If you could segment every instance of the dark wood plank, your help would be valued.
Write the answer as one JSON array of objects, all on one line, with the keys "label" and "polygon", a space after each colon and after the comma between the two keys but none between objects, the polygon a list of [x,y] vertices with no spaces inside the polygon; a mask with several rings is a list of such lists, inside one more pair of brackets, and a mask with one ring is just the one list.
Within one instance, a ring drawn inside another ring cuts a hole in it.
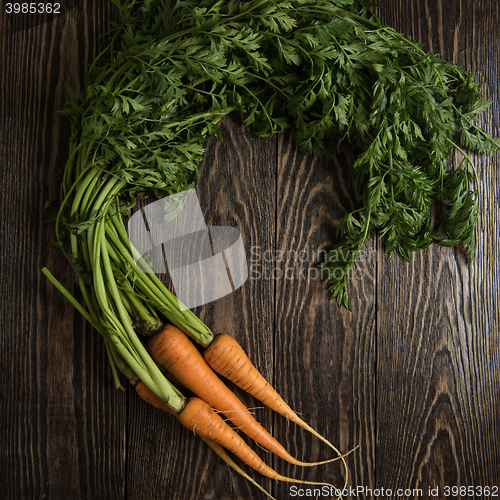
[{"label": "dark wood plank", "polygon": [[[173,500],[194,499],[217,499],[224,500],[260,498],[258,490],[232,471],[197,437],[190,433],[177,422],[151,408],[137,398],[132,398],[130,408],[130,432],[128,440],[128,466],[127,499],[168,498]],[[207,226],[230,226],[238,229],[242,237],[249,267],[258,249],[273,249],[275,245],[276,139],[260,140],[246,134],[239,115],[231,115],[221,122],[222,140],[210,139],[204,160],[200,168],[201,180],[197,192]],[[239,341],[265,376],[272,380],[274,343],[273,334],[273,279],[259,279],[249,268],[249,277],[242,287],[232,293],[209,304],[195,308],[195,312],[215,333],[227,332]],[[270,411],[258,409],[256,415],[265,428],[272,432]],[[250,408],[255,407],[256,401],[238,390],[237,394]],[[249,472],[260,483],[270,490],[272,482]]]},{"label": "dark wood plank", "polygon": [[[500,483],[500,452],[498,441],[500,416],[498,388],[494,382],[500,376],[498,358],[499,354],[498,277],[498,175],[499,154],[490,159],[474,155],[479,173],[483,203],[477,231],[478,246],[475,259],[469,266],[460,250],[432,248],[416,256],[412,263],[405,263],[397,258],[388,261],[379,251],[377,290],[377,388],[376,411],[377,432],[376,485],[388,488],[421,488],[425,499],[429,497],[429,488],[438,488],[442,498],[445,486],[485,486]],[[482,119],[482,124],[494,134],[498,134],[499,109],[498,102],[498,56],[499,36],[496,28],[500,14],[496,2],[469,2],[457,0],[442,0],[438,2],[391,1],[391,8],[383,10],[383,20],[400,31],[427,43],[430,49],[438,52],[471,70],[478,81],[484,82],[485,96],[494,99],[494,106]]]},{"label": "dark wood plank", "polygon": [[2,112],[0,120],[2,187],[1,307],[2,311],[2,410],[0,414],[2,499],[123,497],[126,408],[126,396],[115,392],[101,340],[85,324],[69,305],[41,274],[41,268],[46,265],[68,288],[73,289],[73,275],[58,249],[52,245],[53,229],[42,222],[42,209],[47,200],[57,198],[69,137],[68,120],[56,113],[66,100],[66,85],[78,87],[88,64],[97,52],[98,36],[107,28],[112,9],[110,5],[85,2],[65,14],[38,25],[25,16],[14,24],[7,22],[2,4],[2,41],[0,95]]},{"label": "dark wood plank", "polygon": [[[356,414],[358,409],[353,406],[353,397],[369,402],[374,388],[354,386],[360,379],[351,375],[359,364],[370,363],[371,351],[365,351],[374,330],[366,326],[373,322],[374,313],[373,288],[370,280],[351,281],[350,288],[355,304],[364,304],[366,316],[355,316],[329,301],[329,295],[314,264],[332,244],[336,225],[345,212],[353,209],[352,157],[348,154],[331,155],[321,158],[300,154],[288,134],[280,137],[278,155],[278,194],[277,259],[273,264],[277,267],[276,286],[276,348],[274,356],[276,371],[275,385],[304,419],[344,452],[354,447],[353,442],[362,440],[367,432],[372,433],[370,426]],[[291,425],[286,426],[277,418],[278,435],[294,455],[305,461],[321,460],[333,456],[328,447],[301,429]],[[285,467],[286,475],[314,481],[325,481],[341,488],[345,478],[345,472],[337,463],[304,470],[291,467]],[[278,498],[287,498],[292,492],[289,485],[279,485],[274,489]],[[357,478],[363,477],[363,465],[359,464]],[[358,459],[353,456],[349,463],[352,467]],[[370,263],[363,271],[372,272]],[[363,373],[371,368],[367,365],[359,373]],[[359,388],[362,394],[354,395]]]},{"label": "dark wood plank", "polygon": [[[370,484],[374,437],[373,407],[375,390],[374,353],[373,349],[375,312],[374,280],[375,276],[375,259],[370,259],[370,244],[366,248],[366,262],[359,262],[349,286],[353,304],[353,313],[338,308],[336,302],[329,301],[329,295],[314,265],[322,259],[334,240],[335,229],[340,219],[346,212],[354,210],[352,156],[349,152],[318,158],[300,153],[288,135],[280,137],[278,155],[278,204],[277,249],[280,259],[275,263],[281,275],[276,281],[276,350],[274,356],[276,371],[275,385],[282,394],[287,395],[298,413],[344,453],[363,442],[362,453],[354,453],[348,460],[351,477],[348,484]],[[328,447],[299,428],[276,424],[280,439],[302,460],[320,460],[333,456]],[[338,464],[331,464],[304,470],[287,466],[286,473],[291,476],[314,481],[332,483],[340,489],[345,482],[345,470]],[[292,492],[289,485],[279,485],[275,489],[278,498],[287,498]]]}]

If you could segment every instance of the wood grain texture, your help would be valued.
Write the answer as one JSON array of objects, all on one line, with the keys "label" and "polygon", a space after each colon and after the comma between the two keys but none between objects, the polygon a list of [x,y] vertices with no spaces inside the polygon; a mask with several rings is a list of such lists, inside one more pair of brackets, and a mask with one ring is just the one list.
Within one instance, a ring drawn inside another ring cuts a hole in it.
[{"label": "wood grain texture", "polygon": [[[460,249],[431,248],[417,255],[410,264],[380,256],[378,263],[377,350],[377,401],[376,411],[377,433],[377,484],[393,489],[399,486],[421,489],[426,498],[430,488],[438,487],[442,494],[445,486],[469,486],[498,484],[500,480],[500,451],[496,438],[500,425],[498,386],[493,381],[499,379],[498,278],[499,257],[498,244],[498,155],[492,158],[475,156],[482,195],[482,212],[476,233],[478,242],[475,258],[469,265]],[[414,2],[392,2],[394,11],[382,18],[403,33],[421,39],[431,49],[471,70],[478,81],[485,82],[485,97],[496,101],[482,119],[482,126],[498,135],[499,108],[498,103],[498,32],[487,27],[499,14],[498,4],[486,2],[446,1]],[[399,461],[383,460],[385,456],[398,456]],[[419,14],[409,17],[403,15],[408,11]],[[394,433],[395,425],[401,429]]]},{"label": "wood grain texture", "polygon": [[[279,259],[276,264],[281,276],[276,282],[276,346],[275,365],[280,377],[274,381],[278,391],[293,398],[293,406],[306,420],[344,452],[353,448],[362,441],[374,443],[372,414],[374,390],[374,354],[372,348],[374,329],[374,261],[367,250],[365,262],[359,262],[350,284],[354,307],[353,314],[339,309],[336,303],[328,301],[329,295],[314,264],[321,261],[321,256],[331,245],[338,220],[348,211],[353,210],[352,158],[349,152],[318,158],[300,153],[287,134],[279,138],[278,173],[278,205],[277,246]],[[319,460],[332,456],[328,448],[299,428],[279,426],[279,438],[304,459]],[[343,486],[345,472],[338,463],[302,471],[287,466],[287,474],[304,479],[332,483],[337,487]],[[357,481],[368,481],[363,470],[369,470],[363,456],[357,472],[351,471]],[[276,498],[288,498],[289,486],[279,486]],[[367,407],[353,405],[353,400],[370,402]],[[363,304],[363,315],[357,311],[358,304]]]},{"label": "wood grain texture", "polygon": [[[71,290],[74,278],[70,268],[53,245],[53,228],[43,223],[42,210],[46,201],[57,198],[69,138],[68,121],[56,113],[66,100],[66,85],[78,87],[88,64],[97,52],[98,35],[106,29],[113,10],[110,6],[84,2],[80,7],[49,22],[8,33],[2,6],[1,101],[2,240],[1,259],[2,354],[1,468],[4,481],[1,496],[5,498],[96,498],[101,495],[110,498],[123,496],[126,410],[126,400],[116,395],[102,342],[42,276],[41,269],[46,264]],[[91,38],[81,35],[91,31]]]},{"label": "wood grain texture", "polygon": [[[336,225],[343,214],[355,207],[350,152],[316,158],[299,153],[288,134],[264,141],[246,134],[239,115],[231,115],[221,123],[223,141],[211,140],[207,145],[198,194],[208,226],[227,225],[240,229],[247,254],[250,279],[234,293],[194,311],[216,332],[225,331],[239,340],[257,366],[302,416],[343,451],[360,446],[348,459],[351,488],[421,489],[400,498],[430,498],[429,487],[440,487],[439,498],[444,498],[444,486],[500,486],[500,386],[499,247],[500,195],[499,154],[489,158],[475,156],[482,190],[482,209],[477,231],[477,257],[469,264],[458,249],[431,248],[416,255],[411,263],[383,255],[383,243],[374,239],[367,245],[349,285],[353,312],[342,311],[330,301],[313,264],[332,244]],[[129,386],[126,392],[115,391],[102,340],[42,277],[40,270],[45,264],[66,286],[73,288],[72,272],[52,243],[53,228],[44,224],[41,212],[46,200],[57,198],[69,139],[68,121],[54,112],[63,106],[66,84],[77,88],[98,49],[98,40],[116,14],[110,3],[84,0],[63,15],[38,25],[26,18],[7,22],[2,8],[0,16],[1,43],[0,102],[0,161],[2,202],[0,303],[1,307],[0,457],[3,485],[0,497],[9,499],[246,500],[266,497],[228,469],[203,442],[172,419],[140,400]],[[379,11],[382,21],[471,70],[494,105],[482,116],[482,126],[499,135],[499,4],[491,0],[388,0]],[[330,456],[327,446],[267,410],[255,409],[258,419],[298,458],[315,460]],[[257,452],[280,472],[300,478],[342,485],[345,471],[337,464],[302,470]],[[250,473],[280,500],[292,499],[290,485],[264,480]],[[253,399],[237,392],[249,406],[261,406]],[[347,498],[375,498],[367,491]]]}]

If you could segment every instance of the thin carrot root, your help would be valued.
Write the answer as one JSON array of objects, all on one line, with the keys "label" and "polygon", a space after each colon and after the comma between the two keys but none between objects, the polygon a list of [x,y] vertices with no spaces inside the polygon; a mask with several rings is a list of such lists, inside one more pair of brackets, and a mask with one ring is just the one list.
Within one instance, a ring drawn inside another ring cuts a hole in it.
[{"label": "thin carrot root", "polygon": [[179,380],[182,385],[223,414],[235,425],[256,442],[283,459],[295,465],[302,466],[312,466],[329,463],[339,459],[338,457],[318,462],[303,462],[291,456],[287,450],[261,426],[235,394],[231,391],[210,367],[201,354],[188,337],[180,330],[172,325],[166,325],[160,333],[148,340],[147,345],[149,352],[154,360]]},{"label": "thin carrot root", "polygon": [[[207,444],[223,461],[240,475],[246,479],[263,492],[272,500],[276,500],[270,493],[238,466],[226,452],[222,446],[207,437],[201,437]],[[163,411],[172,415],[176,416],[168,406],[153,392],[141,381],[134,386],[137,393],[144,401]]]},{"label": "thin carrot root", "polygon": [[267,496],[273,500],[276,500],[271,494],[256,481],[252,478],[236,464],[226,452],[222,446],[207,438],[203,437],[202,438],[213,451],[229,466],[236,472],[247,480],[263,492]]}]

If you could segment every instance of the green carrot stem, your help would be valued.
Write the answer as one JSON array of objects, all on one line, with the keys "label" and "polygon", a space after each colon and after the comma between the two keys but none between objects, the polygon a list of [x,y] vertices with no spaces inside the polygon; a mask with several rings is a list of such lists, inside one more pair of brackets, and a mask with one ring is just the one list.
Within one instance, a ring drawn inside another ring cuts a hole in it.
[{"label": "green carrot stem", "polygon": [[100,334],[106,337],[107,335],[99,323],[98,324],[95,320],[82,306],[73,296],[52,274],[45,266],[42,271],[49,280],[78,311]]},{"label": "green carrot stem", "polygon": [[79,183],[83,178],[88,170],[94,169],[94,165],[89,165],[85,170],[81,172],[76,180],[73,184],[67,191],[61,203],[56,219],[55,223],[55,227],[56,239],[61,242],[61,236],[59,228],[61,223],[61,219],[64,211],[64,207],[66,206],[69,201],[71,194],[77,187]]},{"label": "green carrot stem", "polygon": [[118,374],[116,368],[115,360],[112,352],[113,348],[109,343],[108,341],[105,341],[105,345],[112,372],[115,385],[116,388],[119,389],[125,390],[118,376]]},{"label": "green carrot stem", "polygon": [[65,166],[63,180],[60,191],[61,199],[67,199],[72,190],[77,187],[77,183],[71,180],[73,172],[73,166],[75,158],[77,154],[80,150],[84,148],[87,141],[83,138],[81,133],[77,144],[73,143],[70,148],[69,156]]},{"label": "green carrot stem", "polygon": [[139,380],[137,376],[129,366],[125,362],[116,349],[114,345],[107,341],[107,346],[112,354],[114,362],[116,366],[134,386]]},{"label": "green carrot stem", "polygon": [[101,186],[106,180],[102,178],[103,172],[95,167],[85,178],[76,193],[72,204],[71,215],[73,215],[78,209],[81,220],[88,220],[89,202],[91,196],[95,196],[99,189],[98,187],[96,190],[96,184],[101,181]]},{"label": "green carrot stem", "polygon": [[[106,181],[106,182],[101,189],[100,193],[96,201],[94,202],[90,211],[89,219],[100,216],[103,217],[110,202],[121,190],[125,183],[117,178],[116,177],[112,177]],[[89,249],[89,254],[92,254],[92,250],[94,246],[94,237],[96,224],[94,223],[87,229],[87,233]],[[92,259],[89,260],[92,264]]]},{"label": "green carrot stem", "polygon": [[[136,270],[138,276],[146,283],[147,287],[154,291],[171,311],[169,319],[197,342],[204,347],[208,347],[213,339],[213,335],[208,326],[203,323],[193,312],[188,309],[181,310],[180,306],[180,302],[175,295],[170,292],[142,258],[142,257],[132,244],[129,239],[122,221],[120,217],[116,213],[110,218],[119,237],[118,239],[110,229],[108,233],[113,242],[119,249],[119,255],[123,256],[128,263]],[[140,269],[136,262],[141,260],[141,266],[144,270]]]},{"label": "green carrot stem", "polygon": [[129,300],[125,292],[122,288],[118,288],[118,291],[120,295],[121,299],[122,302],[128,314],[132,317],[133,317],[134,312]]},{"label": "green carrot stem", "polygon": [[[115,348],[124,360],[143,382],[171,408],[176,413],[180,412],[184,407],[186,403],[186,399],[178,389],[176,389],[164,376],[163,379],[162,386],[169,386],[172,390],[170,395],[165,396],[162,390],[158,387],[157,382],[152,376],[150,372],[144,369],[123,345],[118,336],[112,334],[111,339]],[[159,373],[161,374],[158,368],[156,368]]]},{"label": "green carrot stem", "polygon": [[134,318],[135,322],[142,334],[148,337],[153,335],[159,331],[162,327],[163,323],[153,311],[147,308],[147,306],[140,300],[135,292],[126,286],[129,285],[128,281],[123,281],[119,290],[120,296],[125,307],[131,318]]},{"label": "green carrot stem", "polygon": [[83,279],[79,278],[78,280],[78,284],[88,310],[93,318],[97,320],[98,315],[96,310],[94,306],[94,302],[90,296],[90,292]]},{"label": "green carrot stem", "polygon": [[174,324],[197,342],[204,347],[208,347],[213,339],[213,334],[209,331],[200,331],[198,325],[192,319],[197,317],[189,310],[181,311],[178,300],[163,284],[157,286],[157,282],[161,283],[154,274],[146,273],[141,270],[130,254],[116,236],[110,230],[109,237],[118,248],[120,256],[124,258],[127,263],[134,268],[137,278],[135,281],[136,286],[140,287],[145,296],[159,304],[163,314]]},{"label": "green carrot stem", "polygon": [[105,275],[107,279],[108,290],[118,312],[119,319],[125,330],[128,335],[128,339],[134,347],[141,361],[147,369],[162,395],[164,400],[169,400],[170,398],[178,396],[177,391],[166,379],[155,364],[134,330],[131,318],[124,306],[120,296],[109,258],[105,237],[105,232],[106,222],[102,219],[98,224],[98,231],[102,261]]},{"label": "green carrot stem", "polygon": [[174,411],[177,412],[181,410],[185,404],[185,398],[180,391],[171,384],[163,375],[155,363],[150,359],[146,369],[140,364],[125,345],[117,334],[110,334],[103,329],[70,293],[50,272],[47,268],[43,268],[42,271],[53,285],[59,290],[82,315],[113,347],[127,363],[129,369],[125,369],[125,364],[121,363],[118,365],[129,379],[133,379],[131,372],[135,373],[138,377]]},{"label": "green carrot stem", "polygon": [[137,315],[139,320],[140,327],[146,337],[150,336],[156,333],[160,330],[163,325],[161,321],[157,316],[153,316],[149,310],[146,307],[134,294],[124,291],[130,303],[133,310]]}]

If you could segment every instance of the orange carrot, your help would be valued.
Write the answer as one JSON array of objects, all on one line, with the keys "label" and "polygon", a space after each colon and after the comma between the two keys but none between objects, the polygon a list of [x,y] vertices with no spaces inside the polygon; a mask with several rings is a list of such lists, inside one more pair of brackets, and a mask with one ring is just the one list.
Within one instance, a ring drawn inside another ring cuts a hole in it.
[{"label": "orange carrot", "polygon": [[[312,482],[290,478],[280,474],[266,464],[230,426],[213,410],[209,404],[197,397],[189,397],[185,406],[180,412],[174,415],[185,427],[201,437],[218,453],[221,458],[238,471],[239,467],[234,467],[227,461],[226,456],[232,462],[225,452],[221,453],[220,446],[231,452],[246,464],[264,476],[280,481],[317,485],[327,485],[339,492],[334,486],[327,483]],[[169,407],[143,383],[139,382],[136,386],[136,392],[146,401],[156,407],[168,413],[173,414]],[[249,478],[255,485],[255,482]],[[244,476],[248,478],[244,472]]]},{"label": "orange carrot", "polygon": [[214,371],[223,376],[273,410],[291,421],[307,430],[333,448],[341,456],[340,452],[327,440],[300,418],[289,406],[252,363],[238,342],[227,334],[218,334],[204,353],[204,358]]},{"label": "orange carrot", "polygon": [[175,386],[178,388],[185,388],[181,382],[171,373],[167,371],[164,371],[163,373],[166,378]]},{"label": "orange carrot", "polygon": [[[202,436],[202,438],[213,451],[228,465],[239,474],[253,484],[262,491],[269,497],[274,500],[276,500],[262,486],[244,472],[230,457],[222,446],[211,439],[207,437]],[[163,411],[173,415],[177,417],[178,415],[173,412],[158,396],[141,381],[139,381],[135,386],[136,391],[139,396],[148,403]]]},{"label": "orange carrot", "polygon": [[291,456],[285,448],[262,427],[250,413],[245,406],[214,372],[207,363],[199,351],[185,334],[173,325],[166,325],[161,332],[148,340],[147,347],[153,359],[176,377],[185,387],[224,415],[240,429],[262,446],[287,461],[295,465],[310,466],[333,461],[337,458],[320,462],[310,463],[300,461]]},{"label": "orange carrot", "polygon": [[179,413],[178,417],[182,424],[189,429],[191,429],[198,435],[209,439],[219,444],[238,457],[246,464],[264,476],[281,481],[293,482],[297,480],[280,475],[266,464],[262,460],[247,444],[240,435],[235,432],[206,402],[196,397],[191,397],[183,410]]}]

